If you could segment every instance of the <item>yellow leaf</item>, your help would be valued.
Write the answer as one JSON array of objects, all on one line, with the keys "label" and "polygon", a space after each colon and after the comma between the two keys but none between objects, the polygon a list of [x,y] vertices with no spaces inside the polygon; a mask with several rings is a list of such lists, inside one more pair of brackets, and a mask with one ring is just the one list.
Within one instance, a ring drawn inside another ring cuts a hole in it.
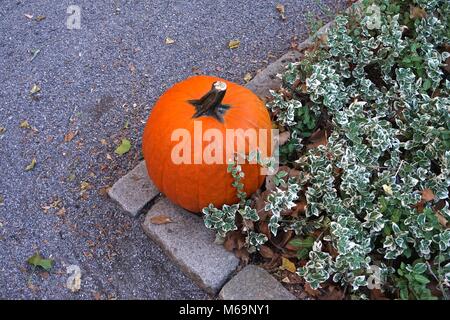
[{"label": "yellow leaf", "polygon": [[28,171],[32,170],[35,166],[37,162],[36,159],[37,158],[33,158],[30,164],[26,166],[25,170]]},{"label": "yellow leaf", "polygon": [[40,92],[41,88],[36,84],[34,84],[31,89],[30,92],[30,94],[34,94]]},{"label": "yellow leaf", "polygon": [[294,273],[296,272],[296,268],[295,264],[288,259],[284,257],[282,257],[282,265],[281,267],[286,270],[291,272]]},{"label": "yellow leaf", "polygon": [[393,193],[392,188],[390,185],[383,184],[385,185],[382,186],[384,191],[387,195],[391,195],[392,197]]},{"label": "yellow leaf", "polygon": [[162,215],[157,215],[150,218],[150,222],[153,224],[159,225],[163,224],[172,223],[173,221],[171,218],[165,215],[161,214]]},{"label": "yellow leaf", "polygon": [[175,40],[169,37],[166,37],[165,41],[166,42],[164,43],[169,45],[175,43]]},{"label": "yellow leaf", "polygon": [[20,128],[29,129],[31,129],[31,126],[27,120],[25,120],[20,123]]},{"label": "yellow leaf", "polygon": [[90,189],[90,185],[89,182],[83,181],[80,184],[80,190],[83,191]]},{"label": "yellow leaf", "polygon": [[230,40],[228,44],[228,47],[231,49],[235,49],[239,47],[240,45],[240,40]]},{"label": "yellow leaf", "polygon": [[252,73],[246,73],[243,79],[245,79],[243,80],[247,83],[253,78],[251,74]]}]

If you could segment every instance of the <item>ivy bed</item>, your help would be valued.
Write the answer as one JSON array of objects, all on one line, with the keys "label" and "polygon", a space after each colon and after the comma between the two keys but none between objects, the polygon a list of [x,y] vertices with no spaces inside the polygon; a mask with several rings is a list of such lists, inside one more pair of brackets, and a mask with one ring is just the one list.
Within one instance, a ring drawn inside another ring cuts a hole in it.
[{"label": "ivy bed", "polygon": [[359,299],[447,299],[449,295],[450,271],[449,187],[450,183],[450,71],[448,66],[450,53],[450,2],[446,0],[364,0],[344,15],[337,16],[334,25],[306,52],[302,61],[290,64],[282,76],[282,88],[272,92],[272,98],[267,104],[284,143],[280,149],[281,166],[277,174],[267,179],[264,187],[247,200],[241,189],[246,180],[238,164],[229,165],[229,171],[241,200],[239,204],[217,208],[210,206],[203,210],[206,227],[217,230],[218,241],[223,241],[226,248],[233,251],[245,262],[252,260],[271,270],[294,292],[299,288],[313,298]]}]

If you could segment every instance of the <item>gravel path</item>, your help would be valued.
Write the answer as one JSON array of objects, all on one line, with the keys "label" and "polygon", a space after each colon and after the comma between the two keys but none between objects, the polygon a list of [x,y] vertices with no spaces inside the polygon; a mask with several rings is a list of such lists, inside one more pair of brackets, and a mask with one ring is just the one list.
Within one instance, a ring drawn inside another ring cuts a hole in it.
[{"label": "gravel path", "polygon": [[[156,98],[172,84],[198,71],[219,76],[242,83],[246,72],[255,72],[286,51],[294,34],[301,40],[306,37],[308,11],[329,19],[323,4],[329,4],[333,10],[343,9],[345,1],[284,0],[287,20],[282,22],[276,9],[277,1],[250,1],[228,0],[176,1],[42,0],[30,1],[2,0],[0,8],[0,126],[7,129],[0,137],[0,298],[55,299],[122,299],[139,298],[162,299],[205,299],[209,297],[179,271],[153,242],[145,236],[140,226],[142,219],[128,218],[105,194],[105,189],[138,163],[140,156],[140,138],[147,115]],[[56,262],[50,273],[31,269],[25,261],[37,251]],[[66,269],[70,264],[79,265],[82,273],[81,290],[73,293],[65,287],[68,276]],[[81,30],[66,29],[67,8],[71,3],[81,7]],[[133,143],[130,152],[120,157],[113,152],[122,138],[127,138]],[[226,46],[230,39],[240,39],[240,48],[231,50]],[[24,170],[34,157],[37,163],[31,171]],[[37,94],[29,95],[34,83],[41,89]],[[169,45],[165,43],[166,36],[174,39],[175,43]],[[41,50],[32,58],[37,49]]]}]

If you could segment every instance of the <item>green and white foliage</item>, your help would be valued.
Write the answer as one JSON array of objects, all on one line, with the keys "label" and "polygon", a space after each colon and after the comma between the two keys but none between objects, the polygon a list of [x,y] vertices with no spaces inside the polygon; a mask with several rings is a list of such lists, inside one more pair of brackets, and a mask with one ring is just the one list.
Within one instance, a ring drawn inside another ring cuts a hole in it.
[{"label": "green and white foliage", "polygon": [[[355,290],[366,285],[372,263],[388,265],[391,260],[405,259],[434,260],[438,254],[443,260],[432,265],[435,274],[440,273],[440,281],[448,286],[447,274],[441,270],[449,264],[449,246],[450,230],[439,220],[438,215],[449,220],[449,187],[450,117],[449,80],[444,77],[443,64],[450,54],[444,49],[450,46],[449,28],[450,5],[447,1],[409,1],[382,0],[378,1],[364,1],[356,16],[339,16],[328,33],[327,41],[307,72],[297,64],[297,76],[292,65],[282,79],[289,79],[283,90],[306,105],[305,98],[288,88],[298,79],[305,79],[310,110],[322,115],[324,106],[331,120],[332,132],[327,145],[310,150],[297,161],[308,180],[303,182],[307,203],[306,216],[311,222],[322,216],[331,221],[323,231],[337,253],[333,258],[318,245],[309,254],[309,260],[298,272],[315,288],[328,279],[350,285]],[[378,29],[363,9],[373,5],[379,8],[381,23]],[[434,197],[421,212],[416,208],[424,189],[432,190]],[[410,18],[410,5],[426,10],[426,17]],[[380,266],[383,273],[391,276],[385,281],[393,281],[393,272]],[[307,221],[299,219],[297,226],[307,225]],[[438,201],[443,208],[435,209]]]},{"label": "green and white foliage", "polygon": [[[318,49],[306,54],[302,61],[290,64],[283,75],[281,91],[272,91],[273,98],[268,104],[277,124],[292,134],[281,154],[286,164],[302,172],[302,179],[285,181],[268,196],[264,210],[269,212],[269,229],[273,235],[290,230],[306,239],[314,238],[314,243],[300,259],[305,260],[297,272],[315,289],[327,281],[334,281],[356,292],[372,284],[374,267],[377,271],[382,290],[398,290],[401,299],[433,299],[427,284],[433,280],[445,298],[450,284],[450,230],[447,223],[450,219],[449,201],[450,175],[450,77],[444,66],[450,55],[450,2],[446,0],[363,0],[350,15],[338,16]],[[209,207],[205,209],[205,224],[222,234],[235,229],[231,216],[239,214],[245,219],[253,220],[258,213],[241,203],[241,207],[230,207],[220,210]],[[308,150],[298,140],[308,138],[321,124],[332,129],[327,144]],[[301,192],[305,194],[307,204],[305,214],[295,218],[284,219],[283,213],[294,208]],[[256,247],[267,241],[266,237],[249,230],[247,237],[248,247]],[[426,201],[421,199],[425,191],[433,196]]]}]

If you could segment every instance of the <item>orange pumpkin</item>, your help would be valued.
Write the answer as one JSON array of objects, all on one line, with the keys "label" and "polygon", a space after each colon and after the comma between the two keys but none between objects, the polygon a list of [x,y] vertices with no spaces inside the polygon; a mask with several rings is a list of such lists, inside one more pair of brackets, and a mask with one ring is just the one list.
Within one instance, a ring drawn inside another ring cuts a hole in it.
[{"label": "orange pumpkin", "polygon": [[[176,204],[192,212],[198,212],[211,203],[217,207],[238,202],[236,190],[232,185],[233,179],[227,168],[228,148],[227,129],[253,130],[264,133],[258,137],[257,149],[270,156],[272,126],[269,114],[262,101],[248,89],[235,83],[211,76],[194,76],[176,84],[162,95],[153,108],[146,125],[143,136],[143,152],[149,176],[160,191]],[[244,185],[244,190],[249,196],[260,187],[264,179],[258,164],[247,162],[241,165],[245,176],[241,181]],[[250,151],[255,151],[248,135],[244,137],[240,130],[233,138],[230,145],[238,152],[244,152],[248,155]],[[189,138],[181,144],[181,134],[175,133],[190,133]],[[208,130],[223,137],[222,141],[216,134],[206,139]],[[206,161],[205,154],[213,157],[216,162]],[[187,161],[180,163],[176,156]],[[200,136],[197,131],[200,126],[202,130]],[[245,141],[244,150],[241,141]]]}]

